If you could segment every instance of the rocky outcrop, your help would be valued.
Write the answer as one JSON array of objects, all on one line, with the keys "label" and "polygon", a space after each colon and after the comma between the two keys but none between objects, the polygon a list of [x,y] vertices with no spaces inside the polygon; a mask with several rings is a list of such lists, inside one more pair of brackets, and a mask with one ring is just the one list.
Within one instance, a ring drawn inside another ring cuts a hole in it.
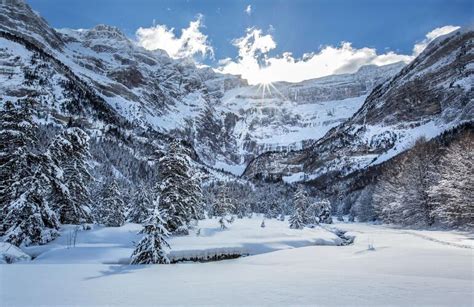
[{"label": "rocky outcrop", "polygon": [[333,174],[347,174],[356,170],[380,163],[411,147],[416,139],[421,136],[431,138],[466,121],[472,121],[474,117],[473,67],[474,57],[474,32],[471,27],[453,32],[432,42],[425,51],[393,78],[373,90],[360,109],[347,121],[331,130],[322,138],[311,146],[302,150],[288,153],[265,153],[253,160],[246,169],[245,174],[248,178],[262,177],[277,178],[291,181],[315,179],[321,176]]}]

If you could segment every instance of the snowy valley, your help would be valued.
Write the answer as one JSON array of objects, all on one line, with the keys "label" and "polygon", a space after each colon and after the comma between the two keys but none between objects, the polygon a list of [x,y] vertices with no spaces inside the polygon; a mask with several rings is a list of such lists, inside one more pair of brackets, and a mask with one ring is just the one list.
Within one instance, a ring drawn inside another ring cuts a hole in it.
[{"label": "snowy valley", "polygon": [[113,305],[239,305],[292,305],[379,306],[384,305],[473,306],[474,190],[474,26],[454,27],[451,32],[434,37],[408,61],[389,61],[387,65],[365,64],[355,69],[298,82],[277,81],[251,84],[240,75],[229,74],[194,61],[193,57],[179,58],[162,49],[147,50],[115,26],[100,24],[88,29],[55,29],[23,0],[0,0],[0,306]]}]

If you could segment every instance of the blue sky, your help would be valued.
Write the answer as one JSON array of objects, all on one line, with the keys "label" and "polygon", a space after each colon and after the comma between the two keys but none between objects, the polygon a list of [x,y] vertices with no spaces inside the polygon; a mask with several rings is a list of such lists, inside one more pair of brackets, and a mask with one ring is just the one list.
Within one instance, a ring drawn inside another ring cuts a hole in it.
[{"label": "blue sky", "polygon": [[210,53],[203,57],[199,54],[199,62],[216,67],[223,64],[218,61],[227,58],[235,59],[239,53],[239,48],[235,46],[236,39],[245,37],[248,28],[261,30],[260,37],[270,35],[275,45],[262,52],[266,58],[281,57],[284,52],[292,52],[292,59],[299,60],[305,53],[318,52],[325,46],[340,46],[341,42],[350,42],[353,49],[370,48],[381,54],[391,51],[397,54],[412,55],[414,44],[425,39],[425,35],[433,30],[447,25],[462,26],[474,23],[474,6],[472,0],[410,0],[368,0],[350,1],[336,0],[216,1],[190,1],[114,0],[27,0],[33,9],[39,12],[54,28],[89,28],[101,23],[117,26],[131,38],[137,39],[136,32],[139,27],[147,28],[156,25],[166,25],[168,30],[174,27],[174,34],[179,38],[182,29],[186,28],[202,14],[199,24],[199,32],[206,36],[206,44],[212,48],[213,58]]}]

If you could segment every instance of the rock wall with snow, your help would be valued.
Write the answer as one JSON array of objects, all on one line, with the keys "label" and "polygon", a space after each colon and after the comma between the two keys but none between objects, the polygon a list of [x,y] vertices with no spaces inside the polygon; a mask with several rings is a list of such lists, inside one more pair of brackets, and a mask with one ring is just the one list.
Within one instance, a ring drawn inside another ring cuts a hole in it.
[{"label": "rock wall with snow", "polygon": [[[404,65],[396,64],[382,67],[372,66],[364,67],[355,74],[332,76],[293,84],[284,82],[262,86],[248,86],[246,81],[237,76],[219,74],[208,68],[197,68],[192,61],[171,59],[163,50],[149,51],[138,46],[115,27],[102,25],[87,30],[53,29],[26,4],[19,0],[11,0],[0,3],[1,54],[1,89],[6,93],[2,99],[12,101],[32,97],[41,104],[41,109],[54,115],[51,120],[72,116],[81,118],[97,128],[106,124],[90,120],[93,112],[110,118],[109,123],[147,130],[189,140],[202,161],[210,166],[223,169],[240,175],[249,161],[257,155],[269,150],[286,151],[303,148],[323,136],[326,132],[351,116],[361,105],[366,96],[375,85],[394,75]],[[78,86],[91,100],[76,91]]]},{"label": "rock wall with snow", "polygon": [[259,177],[268,177],[292,182],[314,179],[326,175],[344,175],[384,161],[411,147],[418,137],[424,136],[429,139],[462,123],[472,121],[474,117],[474,92],[472,86],[474,82],[474,47],[474,32],[472,27],[455,31],[432,42],[424,52],[394,77],[374,89],[367,98],[360,109],[349,119],[342,124],[332,129],[322,138],[303,150],[286,153],[273,152],[262,154],[251,162],[245,172],[245,176],[252,178]]}]

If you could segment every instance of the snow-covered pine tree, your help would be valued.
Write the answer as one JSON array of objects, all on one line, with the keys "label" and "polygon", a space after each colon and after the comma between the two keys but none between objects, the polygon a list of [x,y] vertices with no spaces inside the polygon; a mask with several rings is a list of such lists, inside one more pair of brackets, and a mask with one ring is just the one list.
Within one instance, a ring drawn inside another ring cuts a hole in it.
[{"label": "snow-covered pine tree", "polygon": [[295,209],[292,215],[290,216],[289,221],[289,227],[292,229],[303,229],[305,225],[303,215],[304,217],[304,212],[299,208],[295,208]]},{"label": "snow-covered pine tree", "polygon": [[37,146],[36,132],[37,128],[31,118],[32,108],[31,101],[22,101],[20,107],[16,107],[10,102],[6,102],[1,110],[0,135],[0,235],[4,235],[3,239],[15,245],[44,244],[56,237],[59,223],[55,213],[50,209],[47,199],[50,189],[50,179],[55,166],[47,156],[33,153],[33,149]]},{"label": "snow-covered pine tree", "polygon": [[167,251],[170,247],[166,240],[169,235],[168,231],[164,225],[165,224],[160,211],[158,208],[158,203],[155,201],[155,208],[151,216],[146,223],[143,229],[138,234],[144,234],[144,236],[137,245],[131,257],[131,264],[166,264],[170,262],[167,255]]},{"label": "snow-covered pine tree", "polygon": [[117,183],[115,179],[105,184],[101,194],[100,202],[97,206],[97,210],[96,217],[99,223],[109,227],[117,227],[122,226],[125,222],[125,212],[124,203]]},{"label": "snow-covered pine tree", "polygon": [[153,208],[153,203],[152,198],[149,193],[147,188],[142,186],[137,189],[135,193],[127,215],[127,221],[134,223],[143,223],[149,219]]},{"label": "snow-covered pine tree", "polygon": [[434,217],[442,223],[451,227],[455,227],[474,228],[474,138],[472,132],[467,139],[455,142],[447,149],[445,154],[441,159],[439,169],[439,179],[429,190],[429,194],[434,204],[435,208],[433,212]]},{"label": "snow-covered pine tree", "polygon": [[51,158],[59,167],[62,170],[61,177],[53,181],[52,198],[58,211],[61,222],[67,224],[75,224],[88,223],[92,222],[90,204],[91,202],[89,188],[92,179],[87,162],[89,155],[88,135],[79,128],[68,128],[56,137],[51,143],[48,149],[48,153]]},{"label": "snow-covered pine tree", "polygon": [[269,200],[266,207],[265,218],[270,219],[279,217],[278,216],[278,214],[281,210],[279,205],[276,199],[269,199]]},{"label": "snow-covered pine tree", "polygon": [[159,168],[162,180],[157,189],[160,196],[159,201],[160,208],[165,211],[167,217],[166,222],[167,229],[171,232],[184,234],[188,234],[188,226],[192,219],[200,218],[200,208],[195,208],[202,205],[202,195],[198,180],[192,177],[188,149],[178,140],[172,142],[169,146],[168,152],[159,161],[160,163]]},{"label": "snow-covered pine tree", "polygon": [[38,157],[32,153],[31,149],[35,147],[36,141],[35,131],[37,131],[37,126],[33,123],[31,115],[31,109],[26,103],[19,107],[15,107],[12,102],[7,101],[0,112],[0,209],[0,235],[2,235],[8,226],[1,221],[5,221],[6,210],[11,203],[17,200],[20,195],[28,189],[27,185],[23,183],[24,179],[32,176],[34,172],[34,166]]},{"label": "snow-covered pine tree", "polygon": [[188,196],[188,205],[190,209],[192,219],[196,220],[201,220],[205,218],[205,211],[203,197],[203,193],[201,187],[201,180],[198,174],[191,166],[189,172],[190,177],[189,181],[185,182],[186,190],[189,191]]},{"label": "snow-covered pine tree", "polygon": [[40,169],[35,174],[22,180],[22,184],[27,184],[27,190],[21,193],[18,198],[11,203],[7,208],[5,217],[3,222],[7,227],[3,240],[17,246],[35,244],[44,244],[52,240],[58,236],[59,222],[55,213],[49,206],[47,199],[49,180],[48,176]]},{"label": "snow-covered pine tree", "polygon": [[294,194],[294,199],[293,203],[294,207],[294,211],[289,220],[290,224],[290,228],[295,229],[302,229],[305,225],[308,220],[307,213],[308,203],[307,194],[304,187],[300,184]]},{"label": "snow-covered pine tree", "polygon": [[218,217],[221,229],[226,229],[228,224],[232,223],[235,220],[231,214],[235,208],[232,200],[229,194],[229,188],[224,182],[220,188],[219,193],[213,205],[213,215]]}]

